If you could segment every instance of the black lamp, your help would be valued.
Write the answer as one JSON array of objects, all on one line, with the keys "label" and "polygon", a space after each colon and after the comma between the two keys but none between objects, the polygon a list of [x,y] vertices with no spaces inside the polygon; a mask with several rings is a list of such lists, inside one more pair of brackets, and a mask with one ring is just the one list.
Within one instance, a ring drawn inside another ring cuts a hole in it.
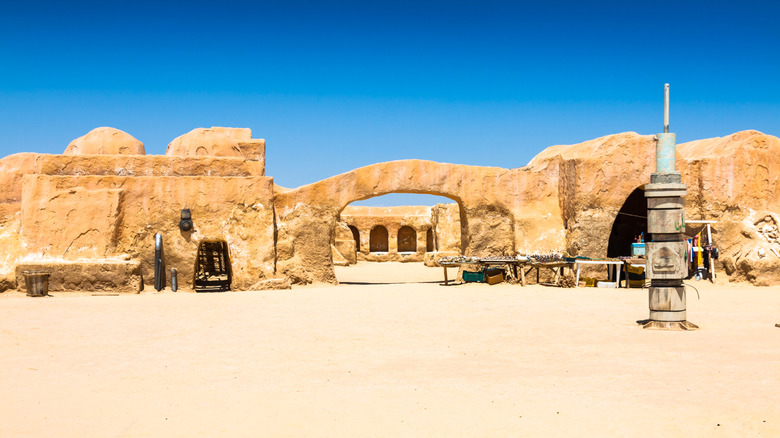
[{"label": "black lamp", "polygon": [[180,230],[184,232],[191,231],[193,227],[193,222],[191,218],[191,214],[190,209],[186,208],[181,210],[181,220],[179,224]]}]

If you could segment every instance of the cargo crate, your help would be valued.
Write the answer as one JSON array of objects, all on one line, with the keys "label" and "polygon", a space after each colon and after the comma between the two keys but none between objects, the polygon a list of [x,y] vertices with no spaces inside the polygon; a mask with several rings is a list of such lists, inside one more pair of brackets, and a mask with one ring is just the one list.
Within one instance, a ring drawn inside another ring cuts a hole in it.
[{"label": "cargo crate", "polygon": [[472,272],[467,271],[463,271],[462,276],[464,282],[484,282],[484,275],[482,271]]},{"label": "cargo crate", "polygon": [[486,278],[486,282],[491,285],[503,282],[504,280],[504,276],[503,272],[500,272],[494,275],[488,275]]}]

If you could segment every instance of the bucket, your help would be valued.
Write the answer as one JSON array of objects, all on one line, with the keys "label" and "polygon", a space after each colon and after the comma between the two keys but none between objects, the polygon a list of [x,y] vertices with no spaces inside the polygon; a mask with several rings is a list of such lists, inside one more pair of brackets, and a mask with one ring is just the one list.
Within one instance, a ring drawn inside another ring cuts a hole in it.
[{"label": "bucket", "polygon": [[24,271],[26,290],[27,288],[27,296],[37,297],[46,296],[48,295],[48,285],[49,273],[44,271]]}]

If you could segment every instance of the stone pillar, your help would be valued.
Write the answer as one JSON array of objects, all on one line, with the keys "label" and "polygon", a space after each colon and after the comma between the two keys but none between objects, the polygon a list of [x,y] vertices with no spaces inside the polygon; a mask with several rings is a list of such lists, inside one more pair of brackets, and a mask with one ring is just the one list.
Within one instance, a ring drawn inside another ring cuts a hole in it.
[{"label": "stone pillar", "polygon": [[399,226],[395,226],[394,228],[387,228],[388,232],[388,254],[398,254],[398,234]]},{"label": "stone pillar", "polygon": [[417,246],[416,247],[416,253],[420,254],[424,254],[427,250],[427,229],[418,230],[420,229],[415,229],[416,235]]}]

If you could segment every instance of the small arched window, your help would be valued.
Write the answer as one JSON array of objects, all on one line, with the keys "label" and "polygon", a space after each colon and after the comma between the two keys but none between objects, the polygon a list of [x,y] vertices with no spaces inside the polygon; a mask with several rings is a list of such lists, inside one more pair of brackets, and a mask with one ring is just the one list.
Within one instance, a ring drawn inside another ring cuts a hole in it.
[{"label": "small arched window", "polygon": [[370,252],[388,252],[388,233],[387,229],[383,226],[379,225],[372,229],[370,233]]},{"label": "small arched window", "polygon": [[416,252],[417,248],[417,240],[416,231],[412,227],[404,226],[399,229],[397,238],[398,248],[398,252]]},{"label": "small arched window", "polygon": [[355,226],[349,225],[349,228],[352,233],[355,243],[356,251],[360,253],[360,235],[359,231]]}]

